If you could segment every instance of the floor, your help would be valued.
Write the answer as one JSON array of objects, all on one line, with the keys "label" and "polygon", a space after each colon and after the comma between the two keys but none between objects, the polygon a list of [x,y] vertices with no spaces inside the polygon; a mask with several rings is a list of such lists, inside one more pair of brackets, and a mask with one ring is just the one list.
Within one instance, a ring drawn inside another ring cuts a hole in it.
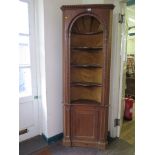
[{"label": "floor", "polygon": [[130,144],[134,144],[133,145],[135,144],[135,120],[131,120],[133,121],[124,121],[122,128],[121,134],[120,137],[122,140],[126,141]]},{"label": "floor", "polygon": [[134,155],[134,146],[129,144],[126,142],[122,140],[117,139],[117,140],[114,141],[109,144],[107,149],[103,151],[97,149],[89,148],[72,147],[65,147],[60,143],[54,144],[49,146],[49,152],[53,153],[51,154],[54,155]]},{"label": "floor", "polygon": [[41,135],[39,136],[37,136],[33,138],[20,143],[19,146],[19,155],[28,155],[33,153],[34,152],[38,151],[39,150],[43,150],[41,149],[47,148],[48,144],[47,143],[43,138]]},{"label": "floor", "polygon": [[120,138],[125,141],[129,143],[130,144],[135,145],[135,104],[134,102],[133,111],[132,120],[130,121],[125,121],[124,119],[123,123],[120,135]]},{"label": "floor", "polygon": [[[67,147],[63,146],[61,141],[60,141],[56,143],[50,144],[43,147],[39,148],[41,146],[38,146],[38,150],[32,150],[32,147],[35,148],[31,145],[35,144],[31,142],[34,140],[32,138],[29,143],[30,145],[28,148],[28,140],[27,142],[26,149],[23,150],[24,146],[24,142],[21,148],[21,144],[20,146],[20,154],[18,155],[134,155],[134,145],[130,144],[127,142],[123,140],[119,139],[115,139],[110,141],[108,146],[106,150],[102,151],[97,149],[90,148],[72,147]],[[42,140],[42,137],[38,137],[41,138]],[[42,144],[44,145],[43,142]],[[31,150],[32,152],[29,151]]]},{"label": "floor", "polygon": [[45,148],[40,150],[36,152],[31,154],[32,155],[52,155],[52,152],[51,154],[47,147],[45,147]]}]

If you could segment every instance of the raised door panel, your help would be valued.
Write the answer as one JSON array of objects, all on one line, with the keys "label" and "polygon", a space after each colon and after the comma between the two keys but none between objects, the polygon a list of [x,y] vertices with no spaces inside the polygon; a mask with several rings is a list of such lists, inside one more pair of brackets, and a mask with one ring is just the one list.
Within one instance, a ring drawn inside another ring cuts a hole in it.
[{"label": "raised door panel", "polygon": [[97,141],[98,137],[97,133],[98,125],[98,115],[99,113],[97,109],[93,107],[78,106],[74,106],[72,107],[71,118],[71,134],[72,132],[71,138],[74,142],[74,140],[87,141]]}]

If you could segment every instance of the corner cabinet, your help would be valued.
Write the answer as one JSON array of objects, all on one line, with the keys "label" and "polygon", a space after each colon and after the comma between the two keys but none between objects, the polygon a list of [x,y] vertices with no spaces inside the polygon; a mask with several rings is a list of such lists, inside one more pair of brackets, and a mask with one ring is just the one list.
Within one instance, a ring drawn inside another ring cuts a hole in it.
[{"label": "corner cabinet", "polygon": [[109,93],[110,70],[111,44],[111,30],[112,12],[114,5],[99,5],[72,5],[62,6],[61,9],[63,12],[63,89],[64,123],[64,135],[63,144],[67,146],[76,146],[93,147],[101,149],[105,149],[107,143],[108,121]]}]

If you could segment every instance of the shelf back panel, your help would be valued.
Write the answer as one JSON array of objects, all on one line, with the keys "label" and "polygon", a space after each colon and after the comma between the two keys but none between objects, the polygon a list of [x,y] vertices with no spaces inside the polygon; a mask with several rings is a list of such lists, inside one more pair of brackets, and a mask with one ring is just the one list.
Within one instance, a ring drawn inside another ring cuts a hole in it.
[{"label": "shelf back panel", "polygon": [[103,61],[104,59],[103,54],[101,49],[100,51],[96,52],[85,52],[81,51],[77,52],[72,52],[71,57],[71,64],[94,64],[103,65]]},{"label": "shelf back panel", "polygon": [[83,16],[77,19],[74,24],[72,28],[72,32],[75,33],[84,33],[82,34],[93,32],[99,32],[103,31],[102,27],[100,23],[95,17],[87,15]]},{"label": "shelf back panel", "polygon": [[71,37],[72,35],[71,39],[71,43],[72,47],[76,47],[80,46],[83,47],[102,47],[103,45],[103,33],[99,33],[101,34],[91,35],[78,35],[72,34]]},{"label": "shelf back panel", "polygon": [[101,98],[102,88],[100,87],[93,87],[89,88],[85,87],[71,87],[71,101],[74,100],[72,101],[77,100],[90,100],[95,101],[101,103]]},{"label": "shelf back panel", "polygon": [[75,67],[71,68],[71,82],[89,82],[98,83],[102,84],[102,68],[78,68]]}]

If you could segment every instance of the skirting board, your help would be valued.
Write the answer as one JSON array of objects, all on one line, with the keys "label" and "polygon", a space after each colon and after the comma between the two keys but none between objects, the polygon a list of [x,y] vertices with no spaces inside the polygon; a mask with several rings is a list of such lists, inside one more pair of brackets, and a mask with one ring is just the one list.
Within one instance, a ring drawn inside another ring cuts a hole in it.
[{"label": "skirting board", "polygon": [[57,142],[58,141],[63,139],[63,133],[59,133],[61,134],[58,134],[49,138],[48,138],[43,134],[42,133],[43,138],[47,141],[48,144]]}]

